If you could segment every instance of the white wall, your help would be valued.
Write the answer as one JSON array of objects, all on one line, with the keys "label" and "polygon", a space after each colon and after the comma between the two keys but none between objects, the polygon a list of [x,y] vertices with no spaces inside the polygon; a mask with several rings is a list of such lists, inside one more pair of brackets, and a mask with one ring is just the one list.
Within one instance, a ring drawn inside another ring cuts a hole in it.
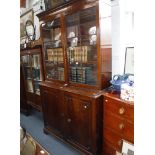
[{"label": "white wall", "polygon": [[100,43],[103,48],[109,48],[112,44],[112,76],[116,74],[122,74],[124,73],[125,53],[126,47],[129,47],[134,46],[133,31],[133,4],[132,6],[133,0],[112,0],[114,1],[108,0],[100,0],[99,5],[100,3],[100,18],[101,36]]},{"label": "white wall", "polygon": [[112,76],[115,74],[123,74],[124,72],[125,51],[126,47],[130,46],[134,46],[133,31],[133,15],[132,4],[132,0],[115,0],[111,2],[112,10]]},{"label": "white wall", "polygon": [[[20,9],[21,13],[22,14],[27,11],[31,9],[35,10],[34,11],[34,25],[36,29],[36,38],[34,39],[38,40],[40,36],[40,29],[39,28],[40,26],[38,17],[35,15],[42,11],[42,10],[38,9],[39,7],[38,3],[39,5],[40,3],[39,2],[43,1],[42,2],[42,5],[43,3],[44,4],[44,0],[26,0],[26,8],[22,8]],[[45,8],[45,6],[43,5],[43,11]]]},{"label": "white wall", "polygon": [[[100,33],[106,36],[100,39],[101,43],[101,46],[103,46],[103,48],[108,48],[112,45],[112,76],[115,74],[123,74],[124,70],[125,50],[127,46],[134,46],[133,31],[133,10],[132,8],[133,0],[112,0],[114,1],[108,0],[101,0],[99,1],[100,5],[100,17],[101,21],[100,26],[102,27],[102,31],[104,31]],[[39,39],[40,35],[39,26],[39,21],[37,17],[35,15],[39,12],[35,12],[34,15],[34,21],[36,28],[36,39]],[[26,9],[21,9],[21,13],[23,13],[33,7],[33,5],[37,0],[26,0]],[[109,69],[110,71],[110,67],[109,65]],[[110,36],[111,34],[111,37],[107,37]]]}]

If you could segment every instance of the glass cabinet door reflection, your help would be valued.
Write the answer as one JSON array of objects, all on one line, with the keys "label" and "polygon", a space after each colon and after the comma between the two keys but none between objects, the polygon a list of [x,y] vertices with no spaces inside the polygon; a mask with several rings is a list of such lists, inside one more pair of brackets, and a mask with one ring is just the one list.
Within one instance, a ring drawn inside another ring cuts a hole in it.
[{"label": "glass cabinet door reflection", "polygon": [[40,95],[40,92],[39,85],[42,80],[42,75],[40,65],[41,67],[40,62],[41,64],[40,55],[38,54],[34,55],[32,55],[32,71],[34,83],[34,90],[36,94]]},{"label": "glass cabinet door reflection", "polygon": [[25,55],[21,57],[21,61],[23,68],[24,76],[26,83],[26,87],[28,92],[33,92],[33,88],[32,75],[31,61],[32,59],[31,55]]},{"label": "glass cabinet door reflection", "polygon": [[96,85],[97,83],[97,56],[96,37],[97,39],[96,30],[96,7],[90,7],[92,8],[84,9],[82,10],[66,16],[65,21],[67,32],[66,30],[67,42],[67,52],[69,69],[70,77],[70,81],[75,83],[79,83],[91,85]]},{"label": "glass cabinet door reflection", "polygon": [[42,26],[42,30],[43,36],[45,52],[45,59],[46,75],[47,79],[51,79],[64,81],[64,60],[63,53],[62,42],[61,29],[61,25],[60,18],[58,18],[51,21],[47,22],[46,22],[44,26]]}]

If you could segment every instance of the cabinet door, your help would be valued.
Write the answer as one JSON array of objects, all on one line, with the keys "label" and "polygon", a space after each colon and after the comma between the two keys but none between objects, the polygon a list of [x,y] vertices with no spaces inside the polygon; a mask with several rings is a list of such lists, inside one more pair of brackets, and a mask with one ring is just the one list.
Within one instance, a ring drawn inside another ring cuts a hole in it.
[{"label": "cabinet door", "polygon": [[42,80],[41,64],[41,62],[40,58],[41,60],[40,54],[33,54],[32,57],[32,73],[34,85],[34,90],[35,94],[40,95],[40,92],[39,85]]},{"label": "cabinet door", "polygon": [[64,128],[65,111],[65,108],[63,102],[62,93],[60,91],[53,89],[51,90],[43,90],[42,96],[43,100],[43,112],[44,114],[45,126],[51,127],[49,128],[56,132],[59,133],[63,132]]},{"label": "cabinet door", "polygon": [[22,111],[26,111],[27,113],[28,109],[28,104],[26,102],[26,94],[25,90],[24,79],[21,65],[20,68],[20,110]]},{"label": "cabinet door", "polygon": [[91,120],[92,122],[91,113],[91,101],[83,99],[81,99],[77,96],[78,97],[72,96],[64,96],[68,99],[64,101],[67,101],[68,107],[68,116],[67,121],[69,125],[68,137],[73,143],[80,144],[81,147],[82,145],[85,149],[89,150],[91,147]]},{"label": "cabinet door", "polygon": [[27,54],[28,55],[21,56],[21,64],[23,69],[25,84],[26,82],[26,91],[32,93],[34,92],[33,86],[32,71],[31,63],[32,59],[31,55]]},{"label": "cabinet door", "polygon": [[64,75],[64,56],[62,44],[61,22],[60,17],[58,18],[56,18],[50,21],[48,21],[43,24],[42,23],[41,32],[42,35],[44,46],[45,51],[44,56],[44,60],[46,75],[46,79],[51,80],[58,80],[63,81],[65,80]]},{"label": "cabinet door", "polygon": [[97,10],[96,6],[80,10],[71,14],[66,15],[65,18],[67,47],[67,52],[69,73],[69,79],[71,83],[78,83],[96,86],[97,84],[98,67],[98,63],[97,44],[97,32],[96,28],[97,18]]}]

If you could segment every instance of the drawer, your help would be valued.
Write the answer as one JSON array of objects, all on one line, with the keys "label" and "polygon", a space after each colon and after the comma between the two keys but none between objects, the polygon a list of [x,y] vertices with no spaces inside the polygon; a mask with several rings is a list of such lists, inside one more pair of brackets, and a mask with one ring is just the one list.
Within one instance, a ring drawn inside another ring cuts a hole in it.
[{"label": "drawer", "polygon": [[114,115],[108,111],[105,111],[104,116],[104,126],[108,128],[112,129],[120,135],[125,139],[133,143],[134,139],[134,128],[133,124],[132,124],[128,122],[124,119],[115,115]]},{"label": "drawer", "polygon": [[103,155],[115,155],[116,154],[116,150],[112,147],[111,148],[111,144],[110,144],[105,140],[104,139],[103,148]]},{"label": "drawer", "polygon": [[126,123],[126,127],[123,134],[123,139],[124,139],[132,143],[134,143],[134,125],[129,123]]},{"label": "drawer", "polygon": [[103,135],[104,139],[110,143],[113,148],[120,152],[122,147],[122,137],[119,135],[113,132],[109,129],[105,127],[104,130]]},{"label": "drawer", "polygon": [[107,111],[108,111],[114,114],[123,117],[121,118],[126,118],[128,120],[132,122],[134,122],[134,110],[133,105],[131,105],[127,104],[122,101],[122,102],[118,100],[113,99],[108,97],[105,97],[104,100],[104,110]]}]

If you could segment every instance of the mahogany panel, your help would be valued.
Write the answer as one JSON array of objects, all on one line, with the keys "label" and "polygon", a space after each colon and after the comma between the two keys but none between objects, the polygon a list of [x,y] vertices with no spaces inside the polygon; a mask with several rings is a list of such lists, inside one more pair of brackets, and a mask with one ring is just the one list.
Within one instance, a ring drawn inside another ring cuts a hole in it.
[{"label": "mahogany panel", "polygon": [[60,103],[63,103],[62,99],[60,95],[60,92],[58,90],[54,90],[54,89],[52,90],[44,90],[43,93],[43,106],[44,118],[46,121],[48,123],[44,125],[50,126],[53,130],[57,131],[55,132],[61,132],[64,128],[63,126],[64,122],[63,124],[64,119],[63,118],[65,114],[62,110],[63,110],[61,105],[63,105]]},{"label": "mahogany panel", "polygon": [[71,94],[68,98],[68,96],[65,96],[66,100],[65,100],[68,105],[68,112],[69,116],[67,120],[70,125],[69,126],[69,131],[68,136],[69,134],[69,139],[71,139],[76,143],[80,143],[80,145],[88,149],[88,150],[92,147],[91,140],[91,107],[91,103],[90,99],[82,99],[77,96],[72,96]]},{"label": "mahogany panel", "polygon": [[24,81],[24,77],[22,73],[22,68],[20,65],[20,111],[25,113],[27,116],[29,113],[29,105],[27,104],[26,95],[25,86]]},{"label": "mahogany panel", "polygon": [[104,139],[103,150],[104,154],[102,155],[115,155],[116,154],[116,150],[112,147],[110,143],[109,143],[105,140]]},{"label": "mahogany panel", "polygon": [[128,141],[134,144],[134,125],[127,122],[126,121],[125,130],[124,128],[123,138]]},{"label": "mahogany panel", "polygon": [[87,93],[88,89],[86,92],[82,89],[78,89],[68,86],[67,88],[62,85],[56,83],[50,86],[50,85],[46,86],[47,82],[41,82],[40,88],[41,88],[41,97],[43,107],[44,125],[44,131],[48,133],[53,134],[60,138],[61,138],[71,144],[76,148],[86,154],[93,154],[95,155],[102,150],[101,149],[100,145],[102,145],[101,136],[102,138],[102,130],[101,120],[102,116],[101,112],[102,100],[101,101],[102,96],[97,93],[89,93],[89,96]]},{"label": "mahogany panel", "polygon": [[111,114],[109,111],[105,110],[104,115],[104,126],[107,127],[107,126],[112,129],[116,131],[121,134],[123,134],[125,125],[125,120],[119,117],[115,117],[117,116]]},{"label": "mahogany panel", "polygon": [[[122,140],[124,140],[134,143],[134,103],[132,102],[128,102],[120,99],[120,95],[118,94],[109,93],[105,93],[103,94],[104,98],[103,105],[104,103],[104,109],[103,122],[104,122],[103,137],[104,141],[103,146],[103,152],[105,155],[108,154],[112,155],[115,152],[111,151],[114,150],[120,152],[121,152],[122,144]],[[107,144],[106,144],[108,141],[108,147]],[[112,148],[114,149],[110,149],[110,147]],[[107,150],[106,148],[107,146]]]},{"label": "mahogany panel", "polygon": [[118,117],[114,115],[108,111],[105,111],[104,116],[104,126],[106,127],[110,127],[108,128],[112,129],[122,136],[123,138],[133,143],[134,141],[134,128],[133,124],[130,123],[124,119],[120,117]]},{"label": "mahogany panel", "polygon": [[122,137],[119,135],[113,132],[109,129],[105,127],[104,130],[104,136],[103,136],[111,145],[112,143],[112,145],[116,150],[121,151],[122,143]]},{"label": "mahogany panel", "polygon": [[134,113],[133,106],[129,105],[130,104],[125,104],[121,101],[115,100],[111,98],[105,97],[105,101],[104,105],[105,103],[105,108],[106,110],[111,112],[117,115],[123,117],[121,118],[126,118],[128,120],[132,122],[134,122]]}]

